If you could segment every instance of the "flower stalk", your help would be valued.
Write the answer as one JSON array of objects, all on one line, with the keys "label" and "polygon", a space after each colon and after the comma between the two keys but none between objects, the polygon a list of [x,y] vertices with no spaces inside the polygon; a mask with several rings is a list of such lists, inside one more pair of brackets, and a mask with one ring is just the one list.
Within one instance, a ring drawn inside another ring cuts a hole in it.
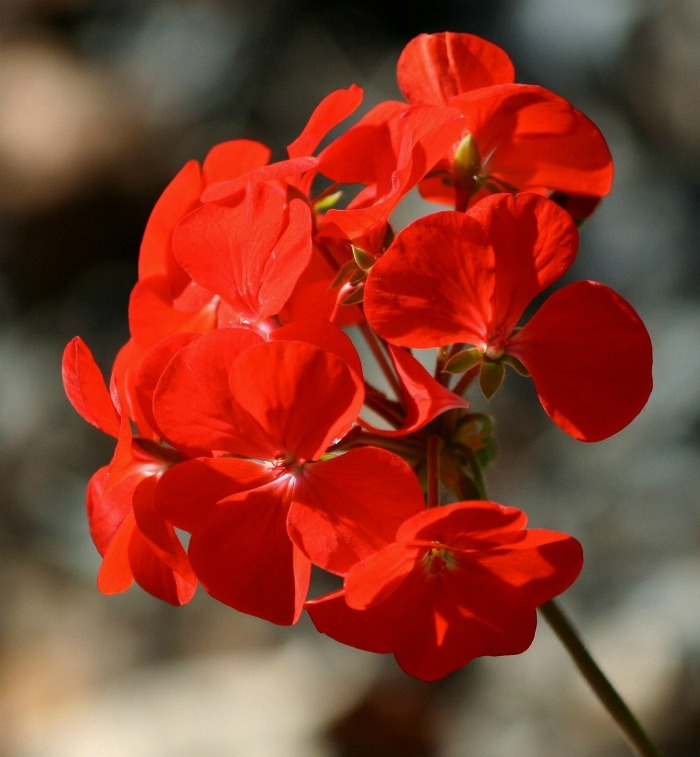
[{"label": "flower stalk", "polygon": [[633,746],[640,757],[662,757],[662,754],[652,741],[639,721],[595,661],[565,614],[553,599],[541,606],[539,610],[572,658],[578,669],[609,714],[615,721]]}]

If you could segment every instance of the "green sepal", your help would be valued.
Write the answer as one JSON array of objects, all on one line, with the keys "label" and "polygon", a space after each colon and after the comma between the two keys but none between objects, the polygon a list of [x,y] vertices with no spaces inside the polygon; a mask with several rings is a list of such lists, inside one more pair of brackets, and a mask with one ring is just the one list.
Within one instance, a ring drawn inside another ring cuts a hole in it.
[{"label": "green sepal", "polygon": [[511,355],[507,354],[503,356],[502,361],[507,364],[511,366],[517,373],[529,379],[530,373],[520,360]]},{"label": "green sepal", "polygon": [[352,273],[358,269],[354,260],[352,259],[343,264],[338,271],[330,287],[332,289],[340,287],[344,283],[345,283]]},{"label": "green sepal", "polygon": [[362,271],[366,273],[370,271],[376,261],[373,255],[372,255],[363,249],[352,244],[352,251],[355,262]]},{"label": "green sepal", "polygon": [[505,377],[505,367],[501,361],[486,361],[482,363],[479,378],[480,388],[484,397],[489,400],[493,397],[500,387]]},{"label": "green sepal", "polygon": [[362,302],[364,297],[364,286],[360,285],[354,289],[347,295],[340,299],[340,304],[345,305],[353,305],[358,304]]},{"label": "green sepal", "polygon": [[343,190],[339,190],[324,197],[323,197],[314,203],[313,210],[318,213],[331,208],[334,207],[343,195]]},{"label": "green sepal", "polygon": [[347,283],[354,287],[358,285],[363,282],[366,278],[366,272],[360,269],[356,269],[350,276]]},{"label": "green sepal", "polygon": [[459,374],[464,373],[477,365],[483,361],[483,351],[475,346],[466,350],[461,351],[452,356],[445,365],[442,370],[447,373],[454,374]]}]

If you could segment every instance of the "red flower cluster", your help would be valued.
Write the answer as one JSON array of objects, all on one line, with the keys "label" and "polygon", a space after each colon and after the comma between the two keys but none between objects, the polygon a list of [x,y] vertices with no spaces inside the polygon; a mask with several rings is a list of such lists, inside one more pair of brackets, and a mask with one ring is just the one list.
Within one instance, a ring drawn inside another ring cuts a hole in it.
[{"label": "red flower cluster", "polygon": [[[523,326],[519,325],[530,302],[566,272],[577,253],[577,223],[610,189],[613,162],[597,127],[561,97],[539,87],[513,83],[513,66],[501,48],[468,34],[421,35],[407,45],[398,62],[398,81],[406,101],[383,102],[329,144],[327,134],[355,110],[363,97],[359,86],[334,92],[321,102],[283,161],[269,163],[270,149],[255,141],[237,140],[216,146],[201,165],[191,161],[176,176],[156,204],[144,234],[137,281],[129,305],[130,339],[116,357],[108,387],[86,345],[77,337],[65,348],[63,374],[67,396],[83,418],[116,439],[114,457],[89,481],[87,507],[92,536],[103,559],[97,582],[103,593],[123,592],[134,580],[150,593],[177,606],[191,600],[198,582],[215,598],[236,609],[281,624],[296,623],[305,606],[319,630],[349,645],[392,654],[408,673],[424,679],[440,678],[477,656],[519,653],[528,647],[535,631],[536,608],[570,586],[582,566],[581,549],[572,536],[527,528],[524,512],[486,500],[480,471],[493,454],[490,418],[470,411],[466,395],[477,376],[484,395],[494,396],[509,365],[532,378],[542,404],[553,421],[575,438],[591,442],[618,432],[640,412],[651,390],[651,347],[646,330],[630,305],[606,286],[586,281],[558,288]],[[395,235],[390,215],[410,190],[451,208],[423,216]],[[323,598],[307,599],[313,565],[342,578],[343,588]],[[365,352],[387,376],[386,392],[364,379]],[[410,348],[437,348],[434,372],[416,358]],[[344,328],[352,326],[368,347],[361,355]],[[186,550],[175,529],[190,534]]]}]

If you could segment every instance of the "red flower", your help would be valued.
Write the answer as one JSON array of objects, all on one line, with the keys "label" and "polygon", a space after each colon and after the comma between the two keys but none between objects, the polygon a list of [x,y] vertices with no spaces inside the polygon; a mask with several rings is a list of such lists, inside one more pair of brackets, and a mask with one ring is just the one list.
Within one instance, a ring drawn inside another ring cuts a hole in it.
[{"label": "red flower", "polygon": [[219,325],[250,325],[269,330],[268,320],[282,309],[311,256],[311,218],[309,206],[302,200],[296,199],[287,204],[285,191],[271,183],[250,185],[237,205],[231,207],[210,203],[201,206],[180,222],[173,234],[173,256],[195,283],[220,297],[223,303],[219,311]]},{"label": "red flower", "polygon": [[170,469],[161,479],[157,494],[159,510],[171,523],[192,533],[188,554],[198,577],[208,592],[231,607],[285,625],[298,620],[308,587],[311,562],[340,574],[393,534],[400,521],[422,507],[422,495],[417,480],[406,462],[384,450],[369,448],[353,450],[338,456],[327,456],[328,449],[351,429],[362,407],[363,395],[355,369],[360,363],[348,338],[339,331],[331,338],[326,327],[308,332],[312,341],[321,342],[326,349],[296,339],[299,329],[295,324],[275,331],[275,341],[266,342],[253,332],[241,329],[220,329],[197,339],[174,356],[160,379],[154,398],[154,414],[158,427],[173,444],[210,450],[211,457],[187,461]]},{"label": "red flower", "polygon": [[613,172],[611,156],[602,134],[592,122],[563,98],[541,87],[513,83],[514,71],[508,56],[494,44],[467,34],[442,33],[415,37],[404,49],[398,61],[397,74],[399,85],[408,102],[414,104],[432,103],[457,109],[462,116],[463,128],[461,141],[456,142],[420,186],[421,193],[428,199],[449,203],[462,211],[491,191],[532,191],[547,194],[554,190],[579,197],[597,198],[610,192]]},{"label": "red flower", "polygon": [[209,290],[194,282],[173,256],[172,247],[172,233],[179,222],[188,214],[201,205],[203,192],[210,184],[218,185],[224,180],[249,176],[267,164],[271,150],[261,143],[249,140],[233,140],[216,145],[209,153],[201,166],[195,161],[189,161],[178,173],[165,189],[155,205],[145,229],[139,256],[139,280],[133,290],[129,305],[129,318],[130,332],[137,350],[141,356],[166,336],[177,331],[205,332],[215,327],[219,300]]},{"label": "red flower", "polygon": [[319,170],[336,181],[347,183],[360,183],[366,185],[345,209],[330,209],[323,218],[319,231],[320,239],[346,238],[372,254],[381,253],[389,217],[401,200],[429,171],[460,135],[463,127],[457,110],[426,104],[408,107],[402,103],[389,101],[381,104],[370,111],[361,121],[332,143],[320,156]]},{"label": "red flower", "polygon": [[526,516],[522,511],[487,501],[468,501],[424,511],[402,523],[392,541],[348,571],[343,590],[307,603],[306,607],[318,630],[345,644],[380,653],[392,653],[406,673],[424,680],[436,680],[458,669],[476,657],[515,654],[525,651],[533,641],[536,625],[536,608],[572,585],[582,566],[582,551],[577,541],[568,535],[537,529],[526,530]]},{"label": "red flower", "polygon": [[486,198],[465,214],[449,211],[422,217],[401,232],[385,255],[373,267],[366,283],[365,308],[368,320],[379,335],[396,345],[421,348],[463,343],[474,345],[479,353],[473,364],[492,366],[510,358],[518,359],[532,375],[540,400],[553,421],[574,437],[588,442],[606,438],[630,423],[646,403],[652,386],[652,354],[648,332],[630,305],[608,287],[592,282],[574,283],[554,293],[524,328],[516,329],[528,303],[568,269],[576,255],[577,231],[569,215],[553,202],[535,194],[498,194]]},{"label": "red flower", "polygon": [[184,604],[192,598],[197,583],[185,552],[173,528],[155,510],[153,497],[156,483],[163,473],[181,458],[176,451],[164,448],[152,439],[133,436],[129,417],[124,407],[127,403],[124,393],[114,390],[119,401],[116,405],[109,395],[99,370],[88,348],[79,338],[75,338],[66,347],[63,360],[63,377],[65,390],[75,409],[88,421],[104,432],[117,438],[117,445],[111,463],[99,469],[91,478],[87,494],[87,515],[92,538],[103,560],[98,576],[98,587],[103,593],[110,594],[126,591],[134,580],[148,592],[174,605]]}]

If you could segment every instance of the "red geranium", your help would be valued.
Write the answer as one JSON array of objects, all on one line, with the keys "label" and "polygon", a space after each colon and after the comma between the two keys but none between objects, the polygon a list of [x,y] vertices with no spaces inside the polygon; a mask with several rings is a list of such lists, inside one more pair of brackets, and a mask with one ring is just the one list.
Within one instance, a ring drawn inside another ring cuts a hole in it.
[{"label": "red geranium", "polygon": [[99,369],[86,345],[77,337],[66,346],[63,359],[63,379],[66,392],[75,409],[91,424],[118,440],[111,462],[97,471],[89,482],[86,506],[91,536],[103,560],[98,576],[98,586],[103,593],[110,594],[125,591],[135,581],[148,592],[174,605],[184,604],[193,597],[197,582],[184,550],[172,526],[155,510],[154,493],[157,481],[164,472],[181,459],[177,451],[164,447],[152,438],[151,430],[146,424],[142,429],[143,436],[134,435],[126,408],[126,396],[113,386],[114,398],[110,397]]},{"label": "red geranium", "polygon": [[544,409],[559,426],[578,439],[594,441],[608,437],[627,425],[642,410],[651,390],[651,345],[646,329],[630,305],[608,287],[588,281],[571,284],[554,293],[524,327],[517,327],[529,302],[564,274],[574,260],[579,237],[570,216],[554,203],[538,195],[524,193],[519,195],[501,194],[489,196],[464,214],[451,210],[422,217],[401,232],[384,256],[372,268],[366,284],[365,305],[366,316],[377,333],[393,344],[417,348],[459,344],[473,344],[476,350],[465,357],[466,367],[481,366],[483,384],[491,381],[489,374],[503,377],[503,362],[514,358],[530,372]]},{"label": "red geranium", "polygon": [[577,541],[568,535],[526,527],[525,513],[490,501],[468,501],[426,510],[408,519],[399,528],[394,539],[348,571],[341,591],[307,603],[306,607],[318,630],[346,644],[379,653],[393,653],[400,666],[409,674],[424,680],[436,680],[461,667],[477,656],[519,654],[530,646],[536,629],[536,608],[572,585],[582,566],[582,551]]},{"label": "red geranium", "polygon": [[506,53],[495,45],[472,35],[448,33],[416,36],[404,49],[396,66],[399,87],[409,103],[449,106],[460,113],[463,125],[462,135],[420,185],[421,193],[428,199],[449,203],[462,211],[492,191],[535,191],[546,195],[556,191],[566,196],[583,197],[593,200],[607,194],[611,187],[613,172],[612,158],[602,134],[588,118],[563,98],[541,87],[514,83],[514,69]]},{"label": "red geranium", "polygon": [[331,352],[307,342],[279,338],[270,342],[245,329],[221,329],[198,338],[177,353],[161,376],[154,398],[154,416],[163,436],[176,446],[198,447],[209,454],[174,466],[162,477],[157,494],[160,512],[171,522],[192,534],[188,553],[201,584],[217,599],[238,609],[284,625],[298,620],[308,590],[311,562],[340,574],[393,533],[400,522],[423,505],[418,481],[404,461],[386,450],[363,447],[338,456],[328,455],[328,450],[352,428],[363,404],[363,393],[352,366],[342,357],[350,341],[339,331]]}]

